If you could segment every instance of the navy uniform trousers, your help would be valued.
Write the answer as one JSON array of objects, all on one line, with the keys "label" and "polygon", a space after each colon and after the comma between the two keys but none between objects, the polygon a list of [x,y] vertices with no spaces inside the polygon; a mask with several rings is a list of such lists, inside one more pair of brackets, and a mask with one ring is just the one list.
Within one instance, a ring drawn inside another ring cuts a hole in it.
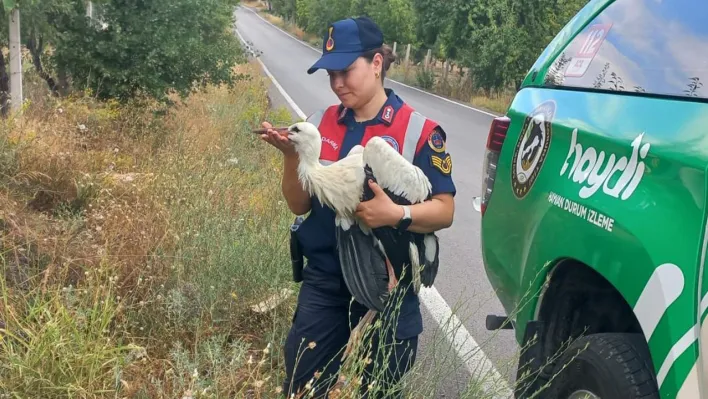
[{"label": "navy uniform trousers", "polygon": [[[341,358],[352,330],[368,310],[342,293],[346,288],[342,276],[331,276],[328,284],[332,289],[326,289],[320,284],[316,287],[307,283],[307,277],[301,288],[292,326],[285,342],[286,380],[283,385],[284,396],[289,398],[292,392],[296,394],[311,381],[316,372],[322,373],[312,384],[315,389],[315,398],[327,398],[327,392],[337,381]],[[376,330],[384,333],[369,335],[373,345],[371,362],[363,372],[362,398],[399,398],[400,392],[392,395],[392,387],[412,367],[416,358],[418,342],[418,335],[405,339],[396,339],[394,329],[386,317],[386,327]],[[373,377],[381,392],[369,393],[366,388],[372,380],[371,372],[376,373]],[[392,319],[399,318],[398,322],[405,322],[400,315]],[[374,324],[380,318],[381,314],[377,314]],[[382,335],[384,347],[381,347]],[[393,297],[395,302],[399,297]]]}]

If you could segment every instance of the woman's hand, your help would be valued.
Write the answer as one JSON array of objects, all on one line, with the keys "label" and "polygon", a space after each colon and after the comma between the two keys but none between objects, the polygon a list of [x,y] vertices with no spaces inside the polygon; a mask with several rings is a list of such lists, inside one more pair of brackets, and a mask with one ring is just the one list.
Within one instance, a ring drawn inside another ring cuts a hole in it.
[{"label": "woman's hand", "polygon": [[395,227],[403,216],[404,214],[403,208],[392,201],[379,185],[371,180],[368,183],[374,194],[374,198],[368,201],[360,202],[356,210],[356,216],[370,228],[376,228],[386,226]]},{"label": "woman's hand", "polygon": [[[455,204],[453,195],[446,193],[442,193],[433,196],[430,200],[410,206],[412,222],[407,231],[421,233],[432,233],[450,227],[453,221]],[[379,185],[370,180],[368,183],[375,196],[371,200],[360,203],[356,210],[356,216],[371,229],[385,226],[396,227],[404,214],[403,208],[393,202]]]},{"label": "woman's hand", "polygon": [[299,159],[292,142],[287,137],[272,129],[272,125],[268,122],[263,122],[262,126],[267,129],[267,133],[260,136],[262,140],[274,146],[284,154],[283,163],[283,174],[281,182],[281,187],[283,195],[291,211],[297,215],[304,215],[311,209],[311,200],[309,195],[302,187],[299,180],[297,171]]},{"label": "woman's hand", "polygon": [[267,133],[261,135],[261,139],[272,145],[282,152],[286,156],[295,156],[296,152],[294,148],[293,143],[289,140],[287,136],[280,134],[279,132],[272,129],[273,126],[268,122],[263,122],[262,125],[264,128],[268,129]]}]

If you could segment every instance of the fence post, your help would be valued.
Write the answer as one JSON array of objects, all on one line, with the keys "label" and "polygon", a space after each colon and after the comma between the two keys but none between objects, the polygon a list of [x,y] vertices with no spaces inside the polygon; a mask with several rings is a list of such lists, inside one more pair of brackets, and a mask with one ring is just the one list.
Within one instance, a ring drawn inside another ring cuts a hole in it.
[{"label": "fence post", "polygon": [[10,11],[9,20],[9,34],[10,56],[10,80],[11,106],[14,111],[20,110],[23,102],[23,88],[22,67],[20,35],[20,11],[17,6]]},{"label": "fence post", "polygon": [[410,58],[410,56],[411,44],[408,44],[407,47],[405,59],[406,66],[408,66]]},{"label": "fence post", "polygon": [[426,69],[430,66],[430,62],[432,53],[432,50],[430,49],[428,49],[425,60],[425,64],[424,64]]}]

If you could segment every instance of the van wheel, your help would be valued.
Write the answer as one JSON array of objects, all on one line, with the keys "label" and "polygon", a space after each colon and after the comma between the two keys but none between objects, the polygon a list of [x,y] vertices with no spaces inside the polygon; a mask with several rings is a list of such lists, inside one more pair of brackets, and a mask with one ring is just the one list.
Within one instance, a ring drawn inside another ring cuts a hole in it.
[{"label": "van wheel", "polygon": [[647,345],[642,334],[610,333],[601,333],[580,338],[574,341],[557,361],[550,376],[551,383],[544,397],[563,399],[659,399],[658,387]]}]

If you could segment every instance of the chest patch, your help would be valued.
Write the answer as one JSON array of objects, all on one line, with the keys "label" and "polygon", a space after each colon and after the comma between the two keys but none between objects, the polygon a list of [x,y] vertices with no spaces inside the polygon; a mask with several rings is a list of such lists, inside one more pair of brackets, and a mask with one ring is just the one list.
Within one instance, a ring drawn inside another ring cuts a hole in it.
[{"label": "chest patch", "polygon": [[399,149],[399,145],[398,143],[393,137],[389,136],[383,136],[382,139],[383,139],[397,151],[400,152]]}]

